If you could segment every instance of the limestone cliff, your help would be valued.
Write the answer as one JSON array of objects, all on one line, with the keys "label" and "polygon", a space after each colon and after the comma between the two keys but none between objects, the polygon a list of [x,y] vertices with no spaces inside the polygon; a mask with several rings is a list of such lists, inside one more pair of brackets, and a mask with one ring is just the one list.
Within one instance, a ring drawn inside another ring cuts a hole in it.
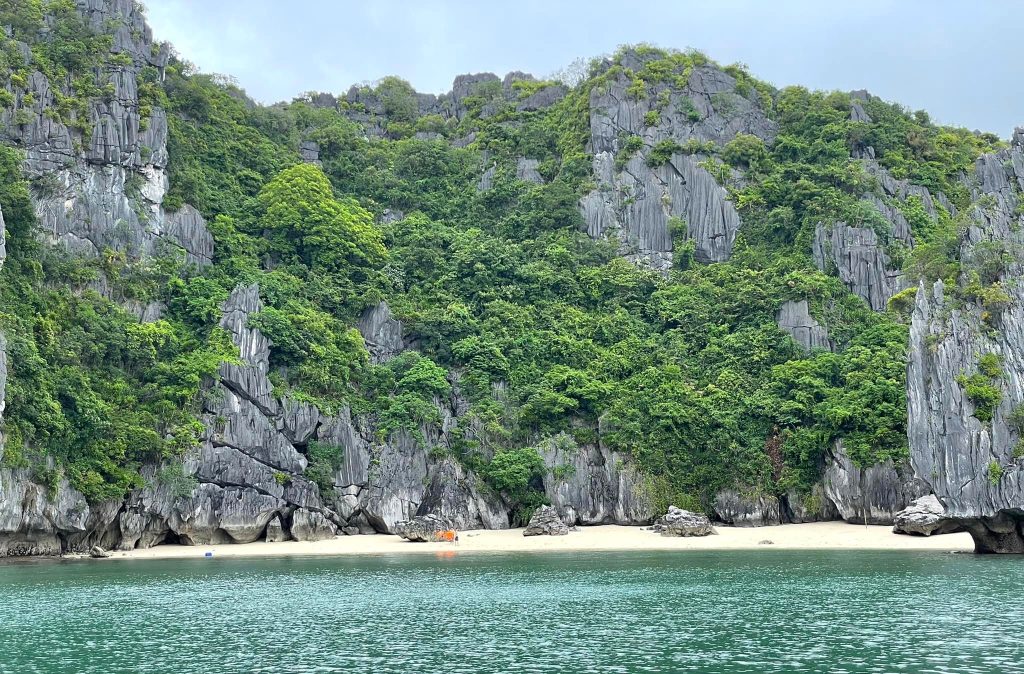
[{"label": "limestone cliff", "polygon": [[[0,467],[0,555],[53,554],[92,547],[131,549],[169,542],[212,544],[393,532],[396,522],[435,514],[461,529],[510,527],[515,507],[456,456],[469,408],[456,367],[447,375],[452,393],[434,398],[439,424],[384,433],[380,419],[357,406],[322,409],[279,387],[270,361],[275,346],[251,321],[263,307],[260,285],[246,281],[222,304],[220,322],[239,354],[204,385],[201,442],[182,457],[143,466],[144,486],[119,499],[91,504],[63,478],[42,484],[54,461],[31,469]],[[911,462],[857,466],[839,439],[826,450],[811,490],[778,494],[736,483],[709,496],[709,511],[720,521],[742,527],[832,519],[885,525],[915,498],[933,491],[951,516],[973,533],[981,550],[1024,551],[1024,488],[1020,468],[1020,428],[1010,421],[1024,398],[1024,349],[1020,209],[1024,175],[1024,134],[1018,134],[1011,149],[979,159],[972,175],[963,178],[973,200],[960,257],[968,262],[995,241],[1017,255],[998,278],[1009,298],[996,311],[976,295],[938,283],[918,289],[911,333],[908,379]],[[38,68],[8,86],[14,102],[0,113],[0,140],[23,149],[42,241],[78,255],[101,256],[110,248],[133,261],[173,250],[200,268],[214,261],[214,241],[200,212],[188,205],[168,210],[168,115],[146,97],[146,86],[163,80],[170,47],[156,42],[134,0],[76,0],[77,11],[95,30],[111,34],[110,61],[90,75],[103,95],[86,96],[84,112],[63,116],[53,111],[76,92],[70,82],[52,81]],[[586,131],[585,187],[569,195],[590,238],[613,241],[620,256],[668,275],[683,244],[702,265],[729,261],[744,224],[731,193],[753,180],[753,173],[717,160],[723,148],[743,133],[772,147],[780,128],[768,95],[735,73],[702,60],[680,76],[638,87],[632,74],[645,67],[644,50],[625,50],[617,63],[597,64],[598,83],[581,99]],[[865,209],[861,217],[810,223],[806,254],[877,312],[911,283],[897,257],[917,244],[903,208],[918,202],[930,219],[959,213],[945,195],[895,177],[876,159],[873,147],[855,143],[850,153],[872,187],[850,197]],[[613,450],[601,422],[591,420],[579,443],[567,434],[529,436],[537,444],[543,473],[533,486],[569,524],[649,524],[657,515],[648,478],[627,454]],[[503,115],[537,113],[569,100],[570,88],[519,73],[456,77],[451,92],[438,96],[412,93],[412,116],[438,118],[449,132],[466,119],[506,120]],[[475,131],[458,137],[433,130],[397,130],[385,89],[355,86],[343,96],[310,95],[308,105],[337,110],[373,143],[403,138],[446,142],[474,153]],[[548,166],[529,148],[516,148],[511,156],[473,155],[470,173],[481,198],[493,195],[505,175],[540,190],[555,184]],[[772,304],[766,323],[790,335],[804,354],[843,349],[824,315],[812,314],[813,296]],[[387,303],[373,298],[357,323],[373,364],[385,364],[419,345]],[[992,383],[1002,394],[990,420],[982,420],[957,377],[976,373],[980,354],[1000,357],[1001,373]],[[294,161],[330,162],[320,145],[299,128],[294,139]],[[870,123],[868,94],[855,92],[849,105],[849,120]],[[142,322],[158,320],[167,308],[157,302],[125,305]],[[8,366],[5,337],[0,333],[0,421]],[[406,204],[383,204],[382,223],[401,222]],[[32,64],[32,45],[17,44],[25,64]],[[89,287],[110,296],[103,276]],[[0,266],[6,249],[0,225]],[[320,451],[332,455],[325,470]]]},{"label": "limestone cliff", "polygon": [[[718,262],[728,259],[742,222],[725,188],[703,165],[708,158],[707,150],[676,151],[661,165],[651,166],[650,152],[658,143],[671,142],[682,148],[719,148],[741,133],[753,135],[769,143],[774,137],[777,125],[767,117],[756,92],[744,96],[737,93],[736,79],[715,66],[695,67],[683,88],[670,84],[656,84],[648,94],[639,97],[630,91],[631,80],[621,73],[590,92],[590,127],[596,188],[581,201],[586,230],[591,237],[617,237],[623,256],[666,272],[672,266],[673,236],[668,224],[675,217],[685,223],[685,239],[694,242],[696,260],[703,262]],[[631,151],[624,145],[630,138],[641,138],[641,145],[623,164],[622,155]],[[627,65],[642,66],[642,57],[629,54]]]},{"label": "limestone cliff", "polygon": [[[1008,253],[996,279],[1006,296],[997,305],[971,294],[965,277],[959,287],[948,287],[941,282],[919,286],[912,322],[908,374],[909,434],[913,466],[919,478],[926,480],[952,519],[970,530],[980,552],[1024,552],[1024,474],[1021,463],[1020,425],[1010,420],[1024,401],[1024,261],[1019,204],[1024,183],[1024,130],[1016,131],[1011,148],[978,159],[973,176],[967,180],[974,200],[961,244],[961,257],[968,265],[993,247]],[[995,355],[998,368],[988,385],[998,391],[998,403],[986,415],[966,389],[967,378],[979,372],[979,360],[987,355]]]}]

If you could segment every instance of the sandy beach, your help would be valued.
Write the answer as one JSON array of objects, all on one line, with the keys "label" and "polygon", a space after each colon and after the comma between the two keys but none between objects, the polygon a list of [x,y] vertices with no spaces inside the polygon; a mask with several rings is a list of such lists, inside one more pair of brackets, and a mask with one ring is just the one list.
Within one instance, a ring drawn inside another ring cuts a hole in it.
[{"label": "sandy beach", "polygon": [[583,527],[563,537],[536,536],[524,537],[521,529],[460,532],[460,543],[413,543],[392,535],[345,536],[318,542],[255,543],[235,545],[195,546],[163,545],[148,549],[113,553],[110,559],[165,559],[215,557],[341,556],[439,553],[536,552],[645,551],[701,551],[758,549],[767,550],[888,550],[970,552],[975,548],[967,533],[943,535],[927,538],[893,534],[890,527],[854,525],[841,522],[823,522],[759,528],[717,527],[718,534],[699,538],[669,538],[638,527],[608,526]]}]

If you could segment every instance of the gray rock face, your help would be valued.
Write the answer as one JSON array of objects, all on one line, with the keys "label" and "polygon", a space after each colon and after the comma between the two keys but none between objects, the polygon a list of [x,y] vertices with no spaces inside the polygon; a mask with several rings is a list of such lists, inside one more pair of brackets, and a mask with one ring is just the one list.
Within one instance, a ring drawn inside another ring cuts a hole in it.
[{"label": "gray rock face", "polygon": [[538,184],[542,184],[544,181],[538,170],[540,164],[540,160],[520,157],[517,162],[516,178],[522,181]]},{"label": "gray rock face", "polygon": [[112,88],[112,96],[90,100],[89,105],[93,126],[89,139],[52,116],[59,95],[72,95],[68,83],[50,83],[42,72],[32,71],[25,88],[10,87],[16,104],[0,113],[0,138],[25,148],[25,174],[30,178],[46,177],[45,188],[36,189],[33,195],[42,233],[53,243],[78,253],[97,255],[106,247],[122,250],[135,257],[157,253],[169,245],[183,249],[189,260],[199,265],[209,264],[212,256],[212,238],[198,213],[189,208],[171,214],[161,206],[167,190],[167,121],[165,112],[157,107],[144,119],[137,86],[143,67],[164,68],[170,53],[167,45],[155,45],[139,6],[129,0],[80,0],[77,7],[95,30],[113,34],[112,53],[131,56],[131,64],[96,71],[95,85]]},{"label": "gray rock face", "polygon": [[291,535],[298,541],[318,541],[333,538],[338,534],[337,526],[321,513],[300,508],[292,514]]},{"label": "gray rock face", "polygon": [[780,307],[777,317],[777,323],[780,329],[790,334],[797,343],[806,351],[817,349],[832,350],[832,344],[827,330],[816,321],[810,314],[809,306],[806,300],[787,301]]},{"label": "gray rock face", "polygon": [[569,535],[569,528],[559,515],[556,509],[551,506],[543,505],[536,510],[530,520],[527,526],[523,531],[523,536],[536,536],[540,535],[557,536]]},{"label": "gray rock face", "polygon": [[3,425],[3,416],[6,406],[6,386],[8,374],[7,357],[7,342],[4,333],[0,331],[0,459],[4,457],[5,437],[2,431]]},{"label": "gray rock face", "polygon": [[552,85],[539,90],[533,94],[519,101],[516,107],[520,111],[533,111],[545,109],[557,103],[567,95],[568,89],[562,85]]},{"label": "gray rock face", "polygon": [[861,297],[876,311],[884,311],[890,298],[906,287],[906,282],[901,272],[895,268],[874,230],[867,228],[849,226],[841,221],[829,227],[819,223],[815,233],[814,255],[818,267],[824,271],[834,271],[853,293]]},{"label": "gray rock face", "polygon": [[397,522],[394,526],[394,533],[412,542],[429,542],[438,540],[438,534],[443,531],[448,531],[454,529],[451,523],[439,515],[429,514],[427,515],[417,516],[411,519]]},{"label": "gray rock face", "polygon": [[286,531],[279,516],[271,520],[268,524],[266,530],[265,541],[269,543],[284,542],[292,539],[290,533]]},{"label": "gray rock face", "polygon": [[392,316],[390,308],[385,302],[381,302],[375,306],[365,311],[358,322],[358,328],[366,343],[373,363],[378,364],[387,362],[405,350],[406,346],[404,341],[402,324]]},{"label": "gray rock face", "polygon": [[[623,75],[592,91],[590,102],[591,141],[597,189],[583,198],[580,205],[589,235],[595,237],[617,236],[624,256],[662,271],[672,267],[672,237],[668,226],[669,218],[681,218],[686,224],[686,237],[696,243],[696,258],[704,263],[728,260],[741,221],[723,186],[699,164],[704,157],[676,154],[664,166],[650,167],[646,161],[648,150],[660,141],[671,140],[683,145],[690,141],[708,142],[721,146],[740,133],[752,134],[770,143],[777,133],[777,125],[768,119],[758,101],[745,98],[735,93],[735,79],[715,67],[695,67],[686,87],[677,91],[657,84],[648,96],[637,100],[626,91],[632,82]],[[622,139],[633,136],[643,138],[643,149],[617,172],[614,158],[621,149]],[[647,114],[657,109],[657,96],[667,90],[668,104],[660,111],[658,124],[647,126]]]},{"label": "gray rock face", "polygon": [[493,187],[493,183],[497,170],[497,165],[490,165],[483,173],[477,184],[477,190],[480,192],[485,192],[489,190]]},{"label": "gray rock face", "polygon": [[670,506],[666,515],[659,519],[656,527],[663,536],[674,537],[701,537],[717,533],[712,526],[710,520],[707,516],[680,509],[674,506]]},{"label": "gray rock face", "polygon": [[685,221],[687,238],[695,242],[695,257],[701,262],[720,262],[729,258],[741,221],[726,191],[699,163],[699,159],[693,156],[675,154],[665,165],[653,168],[648,165],[642,152],[632,158],[621,172],[616,173],[614,156],[608,152],[595,154],[594,171],[598,178],[598,188],[584,197],[580,204],[587,232],[592,238],[617,237],[620,243],[620,251],[626,258],[664,272],[672,266],[673,241],[668,222],[674,217]]},{"label": "gray rock face", "polygon": [[5,224],[2,209],[0,207],[0,269],[2,269],[7,254],[6,245],[6,235]]},{"label": "gray rock face", "polygon": [[742,494],[735,490],[724,490],[716,495],[713,506],[715,518],[722,522],[733,526],[746,527],[772,526],[782,524],[783,520],[779,499],[773,496],[760,494]]},{"label": "gray rock face", "polygon": [[417,515],[433,514],[442,517],[458,530],[491,529],[509,529],[509,511],[507,506],[498,495],[491,492],[482,486],[476,476],[468,472],[454,459],[449,457],[443,460],[433,471],[429,484],[417,511]]},{"label": "gray rock face", "polygon": [[926,213],[933,218],[938,217],[940,207],[952,216],[957,214],[955,206],[940,192],[933,195],[926,187],[893,178],[891,174],[871,158],[862,162],[866,172],[878,180],[879,194],[864,194],[862,200],[879,214],[885,225],[878,228],[852,226],[846,223],[819,224],[815,232],[814,255],[818,269],[834,272],[856,295],[862,297],[875,311],[885,311],[889,298],[908,287],[908,282],[897,265],[893,263],[887,251],[889,246],[896,245],[912,249],[915,245],[910,226],[898,206],[911,198],[919,200]]},{"label": "gray rock face", "polygon": [[[1019,225],[1019,192],[1024,184],[1024,132],[1016,131],[1012,147],[977,160],[974,176],[966,180],[975,201],[968,214],[969,224],[961,240],[961,259],[973,261],[977,244],[986,241],[1000,242],[1016,252],[1002,276],[1002,288],[1012,298],[1008,308],[988,314],[976,302],[957,300],[941,282],[919,287],[911,324],[907,387],[909,412],[908,431],[913,469],[919,477],[928,482],[950,519],[964,526],[973,536],[978,552],[1024,552],[1024,469],[1014,450],[1020,440],[1018,431],[1007,420],[1024,400],[1024,261],[1019,252],[1024,241]],[[977,373],[979,356],[992,353],[1001,359],[1001,376],[992,382],[1002,396],[989,421],[979,420],[975,406],[956,380],[957,375]]]},{"label": "gray rock face", "polygon": [[[608,83],[606,87],[593,89],[590,100],[590,122],[593,153],[618,152],[621,137],[641,136],[649,146],[661,140],[672,139],[684,144],[690,139],[724,144],[740,133],[758,136],[767,142],[773,141],[778,131],[777,125],[768,119],[755,94],[750,99],[736,93],[736,82],[733,77],[713,65],[694,68],[686,86],[678,90],[667,84],[657,84],[651,87],[648,95],[638,99],[627,92],[633,81],[623,75]],[[646,114],[658,108],[657,96],[667,89],[669,101],[660,112],[659,122],[653,126],[647,126]]]},{"label": "gray rock face", "polygon": [[826,459],[826,468],[823,478],[824,494],[845,521],[881,525],[891,525],[896,513],[904,509],[913,500],[927,493],[927,484],[914,477],[907,466],[896,466],[891,462],[860,468],[848,457],[841,440],[837,440]]},{"label": "gray rock face", "polygon": [[563,436],[540,446],[540,453],[547,470],[543,479],[546,497],[570,524],[590,525],[605,524],[638,525],[649,524],[654,518],[653,505],[648,495],[644,479],[629,459],[600,445],[579,447]]},{"label": "gray rock face", "polygon": [[854,122],[871,123],[872,119],[867,113],[859,102],[855,101],[851,105],[850,119]]},{"label": "gray rock face", "polygon": [[945,508],[934,495],[926,495],[914,501],[910,506],[896,514],[894,519],[893,532],[901,534],[927,536],[953,533],[964,530],[961,525],[947,518]]},{"label": "gray rock face", "polygon": [[832,521],[841,519],[840,515],[831,501],[827,497],[823,486],[820,482],[815,484],[809,494],[802,494],[794,490],[787,492],[781,499],[783,520],[788,523],[801,523],[823,521]]},{"label": "gray rock face", "polygon": [[68,536],[74,533],[85,533],[89,519],[89,507],[82,495],[70,487],[65,479],[57,485],[56,494],[49,494],[47,488],[33,483],[30,470],[0,468],[0,557],[11,556],[59,555],[69,549]]},{"label": "gray rock face", "polygon": [[300,145],[299,150],[300,156],[304,162],[315,164],[319,164],[320,148],[319,144],[314,141],[303,141]]}]

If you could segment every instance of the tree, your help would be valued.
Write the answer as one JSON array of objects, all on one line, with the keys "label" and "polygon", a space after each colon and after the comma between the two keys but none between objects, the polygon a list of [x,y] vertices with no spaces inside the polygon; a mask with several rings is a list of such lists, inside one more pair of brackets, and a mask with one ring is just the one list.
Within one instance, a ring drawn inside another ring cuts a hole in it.
[{"label": "tree", "polygon": [[374,224],[372,215],[352,200],[339,201],[334,198],[329,180],[320,168],[310,164],[297,164],[281,172],[262,189],[258,198],[262,211],[260,225],[270,234],[274,252],[286,258],[294,257],[311,268],[323,268],[330,271],[365,277],[365,270],[381,267],[387,257],[381,234]]}]

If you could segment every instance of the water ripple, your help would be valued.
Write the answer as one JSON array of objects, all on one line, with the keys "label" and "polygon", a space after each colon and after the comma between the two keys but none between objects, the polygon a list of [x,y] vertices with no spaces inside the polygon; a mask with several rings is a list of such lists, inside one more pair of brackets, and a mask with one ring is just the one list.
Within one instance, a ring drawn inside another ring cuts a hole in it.
[{"label": "water ripple", "polygon": [[451,558],[388,557],[352,559],[210,560],[104,563],[33,563],[0,566],[0,673],[202,673],[206,674],[370,672],[379,673],[716,672],[727,673],[1024,673],[1020,635],[1024,627],[1024,560],[929,553],[760,551],[754,552],[519,555],[462,555]]}]

